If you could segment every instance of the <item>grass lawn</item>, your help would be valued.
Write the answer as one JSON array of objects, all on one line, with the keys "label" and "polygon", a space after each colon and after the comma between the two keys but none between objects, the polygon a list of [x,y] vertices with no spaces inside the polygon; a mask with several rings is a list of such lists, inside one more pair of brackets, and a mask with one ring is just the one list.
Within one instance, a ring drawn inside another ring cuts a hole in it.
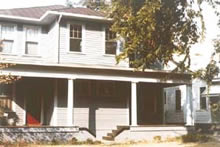
[{"label": "grass lawn", "polygon": [[29,147],[220,147],[220,142],[219,142],[211,141],[213,142],[199,143],[188,143],[172,142],[155,143],[143,143],[131,144],[127,143],[123,144],[108,144],[92,145],[32,145]]}]

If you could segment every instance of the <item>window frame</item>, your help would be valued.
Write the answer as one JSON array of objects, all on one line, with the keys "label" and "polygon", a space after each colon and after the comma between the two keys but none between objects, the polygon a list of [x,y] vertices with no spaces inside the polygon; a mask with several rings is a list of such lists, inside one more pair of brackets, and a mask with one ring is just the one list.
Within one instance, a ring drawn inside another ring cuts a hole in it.
[{"label": "window frame", "polygon": [[[35,57],[39,57],[41,55],[40,46],[40,40],[42,28],[39,26],[29,25],[25,25],[23,26],[24,38],[24,46],[23,55],[26,56]],[[26,49],[26,43],[28,42],[33,43],[37,43],[37,54],[35,55],[27,54],[26,51],[27,47]],[[32,28],[37,29],[37,37],[34,39],[28,40],[27,37],[27,30],[28,28]]]},{"label": "window frame", "polygon": [[[17,34],[17,25],[13,23],[0,23],[0,40],[5,41],[3,40],[8,41],[12,41],[13,43],[12,48],[10,52],[11,53],[8,53],[0,52],[1,55],[12,55],[16,52],[15,51],[17,44],[16,40]],[[2,28],[4,25],[7,26],[12,26],[14,29],[13,34],[10,36],[5,37],[7,38],[2,38],[3,34],[2,36]]]},{"label": "window frame", "polygon": [[[76,22],[68,22],[67,25],[67,39],[65,40],[67,40],[66,44],[67,42],[67,47],[66,51],[67,53],[80,54],[84,54],[85,52],[84,53],[85,43],[85,32],[86,30],[85,25],[84,23]],[[82,29],[81,34],[81,50],[79,51],[71,51],[70,48],[70,26],[73,25],[80,25]]]},{"label": "window frame", "polygon": [[[202,96],[202,94],[206,89],[206,87],[199,87],[199,106],[200,110],[205,111],[209,110],[208,109],[207,101],[207,97],[206,96]],[[205,108],[202,108],[202,103],[201,102],[202,98],[204,100],[205,98]],[[203,88],[204,88],[204,90],[200,90]]]},{"label": "window frame", "polygon": [[[119,54],[119,41],[117,39],[117,35],[115,32],[115,41],[114,39],[110,40],[107,40],[106,37],[107,33],[106,35],[107,31],[108,28],[109,32],[113,32],[110,30],[110,27],[104,27],[103,32],[104,30],[104,40],[103,38],[104,42],[104,55],[111,56],[115,56]],[[115,42],[117,44],[115,52],[115,54],[110,54],[106,53],[106,48],[107,50],[106,46],[106,42]]]}]

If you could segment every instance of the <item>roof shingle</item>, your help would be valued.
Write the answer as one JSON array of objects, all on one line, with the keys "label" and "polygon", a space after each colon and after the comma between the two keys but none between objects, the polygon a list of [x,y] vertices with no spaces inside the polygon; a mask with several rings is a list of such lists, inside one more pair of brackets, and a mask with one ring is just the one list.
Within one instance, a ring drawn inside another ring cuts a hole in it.
[{"label": "roof shingle", "polygon": [[71,8],[61,5],[51,5],[51,6],[33,7],[28,8],[24,8],[6,9],[0,9],[0,15],[18,16],[23,17],[34,18],[38,19],[44,15],[47,11],[51,11],[62,12],[76,14],[86,15],[93,16],[98,16],[103,17],[105,16],[104,13],[99,12],[94,10],[92,10],[88,8]]}]

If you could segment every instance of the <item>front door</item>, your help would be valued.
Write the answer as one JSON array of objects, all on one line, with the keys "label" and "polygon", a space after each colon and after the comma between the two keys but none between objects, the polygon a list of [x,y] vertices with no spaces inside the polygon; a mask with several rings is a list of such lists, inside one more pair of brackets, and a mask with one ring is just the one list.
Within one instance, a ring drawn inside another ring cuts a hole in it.
[{"label": "front door", "polygon": [[26,117],[27,125],[34,126],[39,126],[41,123],[41,98],[37,96],[29,96],[31,97],[27,97],[26,100],[26,104],[27,110],[26,108],[27,112]]}]

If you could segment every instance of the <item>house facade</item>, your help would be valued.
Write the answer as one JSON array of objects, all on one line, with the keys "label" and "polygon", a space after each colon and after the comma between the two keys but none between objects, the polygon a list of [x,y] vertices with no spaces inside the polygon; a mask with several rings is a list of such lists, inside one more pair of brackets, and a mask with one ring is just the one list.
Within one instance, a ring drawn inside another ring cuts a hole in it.
[{"label": "house facade", "polygon": [[[43,128],[68,129],[74,129],[74,133],[79,135],[81,130],[87,130],[87,133],[97,138],[108,137],[108,133],[115,129],[120,131],[126,129],[119,138],[129,138],[127,134],[131,134],[135,132],[140,136],[144,137],[149,130],[146,125],[167,125],[174,124],[180,126],[179,131],[186,132],[185,126],[193,126],[195,122],[194,117],[191,75],[187,74],[173,73],[169,71],[161,70],[145,70],[144,72],[134,71],[134,69],[129,67],[128,61],[124,61],[116,64],[115,56],[119,54],[123,49],[120,40],[115,40],[116,34],[110,31],[111,20],[107,18],[102,13],[86,8],[70,8],[63,6],[56,5],[42,7],[24,8],[5,10],[0,10],[0,35],[3,46],[0,53],[1,62],[16,64],[2,70],[1,74],[10,74],[14,76],[19,76],[22,78],[10,85],[1,84],[1,107],[6,107],[17,115],[16,127],[25,129],[34,128],[42,129]],[[113,134],[115,138],[120,133]],[[169,127],[166,131],[170,131]]]}]

